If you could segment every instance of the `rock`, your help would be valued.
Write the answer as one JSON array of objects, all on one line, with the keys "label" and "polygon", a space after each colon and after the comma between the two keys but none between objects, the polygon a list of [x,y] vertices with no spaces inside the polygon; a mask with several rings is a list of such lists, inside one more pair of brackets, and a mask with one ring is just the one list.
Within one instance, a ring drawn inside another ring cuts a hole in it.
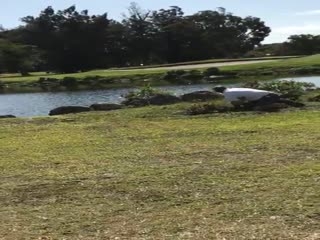
[{"label": "rock", "polygon": [[181,101],[180,98],[177,97],[172,95],[166,94],[157,94],[148,99],[149,104],[154,105],[164,105],[173,104],[177,103]]},{"label": "rock", "polygon": [[136,98],[132,98],[128,99],[122,102],[121,104],[126,105],[124,106],[129,106],[140,107],[148,105],[148,101],[146,99]]},{"label": "rock", "polygon": [[300,107],[304,107],[305,105],[306,104],[290,100],[285,99],[281,99],[279,102],[279,103],[283,103],[291,107],[295,107],[299,108]]},{"label": "rock", "polygon": [[266,111],[271,112],[278,111],[285,108],[292,107],[303,107],[306,105],[305,104],[282,98],[282,97],[276,94],[272,93],[267,95],[256,101],[246,102],[248,103],[243,104],[244,109],[248,110],[261,111]]},{"label": "rock", "polygon": [[223,95],[219,93],[208,91],[196,91],[194,92],[182,95],[181,98],[184,101],[205,101],[209,100],[222,99],[223,97]]},{"label": "rock", "polygon": [[305,106],[305,104],[287,99],[283,98],[280,96],[276,94],[269,94],[263,97],[255,103],[255,106],[263,106],[275,104],[286,104],[287,106],[294,107],[301,107]]},{"label": "rock", "polygon": [[7,118],[16,118],[16,116],[12,115],[0,115],[0,119]]},{"label": "rock", "polygon": [[283,103],[272,103],[270,104],[262,105],[258,106],[260,105],[254,107],[253,110],[255,111],[272,112],[277,112],[281,110],[282,109],[288,108],[289,106],[287,104]]},{"label": "rock", "polygon": [[118,104],[102,103],[97,103],[90,106],[91,111],[92,110],[95,111],[108,111],[115,110],[123,108],[123,106]]},{"label": "rock", "polygon": [[51,116],[55,115],[59,115],[75,113],[87,112],[91,110],[89,107],[75,106],[63,106],[54,109],[49,112],[50,117]]},{"label": "rock", "polygon": [[138,97],[127,99],[121,103],[127,106],[132,106],[139,107],[149,105],[164,105],[173,104],[177,103],[181,101],[178,97],[167,94],[157,94],[147,99],[141,98],[136,98]]},{"label": "rock", "polygon": [[253,102],[255,106],[263,106],[272,104],[280,102],[281,99],[280,96],[274,93],[271,93],[263,97],[258,100]]}]

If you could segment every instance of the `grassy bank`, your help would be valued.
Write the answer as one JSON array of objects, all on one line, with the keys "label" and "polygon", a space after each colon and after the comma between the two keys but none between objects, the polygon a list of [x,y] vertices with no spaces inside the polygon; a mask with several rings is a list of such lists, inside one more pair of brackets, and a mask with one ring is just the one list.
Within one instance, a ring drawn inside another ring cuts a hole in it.
[{"label": "grassy bank", "polygon": [[233,62],[250,61],[269,60],[273,60],[288,59],[299,58],[304,56],[272,56],[270,57],[248,58],[244,58],[224,59],[213,59],[196,61],[192,61],[176,63],[164,64],[158,65],[138,66],[134,67],[120,68],[121,69],[129,69],[127,70],[136,69],[142,69],[168,67],[180,66],[191,65],[198,65],[210,63],[224,63]]},{"label": "grassy bank", "polygon": [[[1,92],[21,92],[44,91],[86,90],[89,89],[103,89],[125,87],[141,86],[147,83],[154,85],[187,84],[190,83],[204,83],[206,82],[201,75],[205,69],[201,68],[194,70],[187,70],[185,75],[178,79],[171,79],[169,82],[165,77],[168,71],[164,68],[154,68],[150,69],[113,70],[97,70],[85,72],[69,74],[57,74],[33,73],[29,76],[24,77],[20,77],[15,74],[0,75],[0,87],[4,90]],[[240,81],[249,77],[258,78],[271,78],[282,76],[300,76],[320,74],[320,55],[315,55],[306,57],[287,59],[276,60],[268,62],[254,63],[243,65],[239,65],[219,67],[220,72],[217,75],[226,75],[232,77],[236,77]]]},{"label": "grassy bank", "polygon": [[311,56],[303,57],[299,58],[289,59],[275,61],[260,63],[256,63],[248,65],[244,65],[232,66],[221,67],[220,69],[227,72],[234,71],[241,75],[247,73],[250,75],[268,73],[273,74],[320,74],[320,55],[313,55]]},{"label": "grassy bank", "polygon": [[0,120],[0,167],[1,171],[0,182],[0,239],[211,239],[318,239],[320,232],[319,218],[320,130],[320,112],[315,110],[299,111],[269,114],[232,114],[189,117],[183,114],[186,104],[171,106],[121,110],[107,113],[93,113],[51,118]]}]

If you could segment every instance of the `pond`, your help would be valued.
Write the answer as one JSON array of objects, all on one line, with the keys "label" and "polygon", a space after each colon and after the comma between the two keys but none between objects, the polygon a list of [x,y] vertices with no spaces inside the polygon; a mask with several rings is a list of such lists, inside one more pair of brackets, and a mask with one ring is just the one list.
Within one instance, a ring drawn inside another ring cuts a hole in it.
[{"label": "pond", "polygon": [[[49,111],[54,108],[68,105],[85,106],[89,106],[94,103],[104,102],[105,103],[119,103],[124,100],[123,96],[129,92],[135,90],[134,88],[123,88],[121,89],[100,90],[92,91],[64,92],[59,92],[51,93],[47,92],[43,93],[8,94],[0,95],[0,115],[14,115],[20,117],[45,116],[48,115]],[[174,86],[158,87],[157,88],[178,96],[187,93],[200,90],[211,90],[215,86],[212,84],[203,84],[199,85]]]},{"label": "pond", "polygon": [[[132,88],[125,88],[121,89],[112,89],[108,90],[86,91],[72,92],[42,93],[12,94],[0,95],[0,115],[7,115],[11,114],[20,117],[47,116],[50,110],[57,107],[69,105],[84,106],[89,106],[94,103],[102,102],[109,103],[119,103],[124,100],[122,96],[136,89]],[[158,88],[178,96],[187,93],[200,90],[211,90],[216,84],[203,84],[199,85],[174,86],[158,87]],[[294,80],[304,82],[311,82],[320,88],[320,76],[316,77],[284,78],[287,80]]]}]

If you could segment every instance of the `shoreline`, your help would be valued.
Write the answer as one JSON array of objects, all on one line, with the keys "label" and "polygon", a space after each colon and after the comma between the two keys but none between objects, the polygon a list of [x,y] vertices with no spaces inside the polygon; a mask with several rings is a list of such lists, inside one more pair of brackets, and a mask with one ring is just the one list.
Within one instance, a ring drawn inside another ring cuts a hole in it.
[{"label": "shoreline", "polygon": [[313,55],[311,56],[247,64],[218,66],[206,67],[201,68],[199,65],[191,65],[192,69],[187,66],[183,69],[178,68],[176,69],[156,68],[147,70],[145,69],[121,70],[96,70],[66,74],[38,72],[31,73],[30,76],[17,76],[17,74],[6,74],[0,75],[0,94],[28,93],[39,92],[58,92],[90,90],[100,90],[141,87],[149,84],[152,86],[165,86],[210,83],[223,84],[228,81],[231,82],[241,82],[269,80],[278,78],[312,76],[320,75],[320,55]]},{"label": "shoreline", "polygon": [[[147,79],[141,78],[139,81],[135,75],[132,79],[128,78],[105,78],[100,80],[96,80],[95,84],[91,85],[83,80],[85,79],[76,79],[75,77],[76,84],[72,86],[59,85],[64,81],[59,79],[54,79],[57,83],[57,85],[43,87],[39,82],[24,82],[14,83],[2,82],[2,85],[6,85],[6,87],[1,89],[1,84],[0,87],[0,95],[34,93],[44,93],[75,92],[88,91],[111,90],[127,88],[139,88],[149,84],[153,87],[176,86],[207,84],[220,85],[234,83],[246,83],[256,81],[263,81],[274,80],[280,78],[290,78],[307,77],[320,76],[319,72],[308,74],[290,74],[268,75],[247,75],[225,76],[217,76],[216,80],[212,79],[188,80],[186,79],[174,81],[169,81],[162,79],[163,75]],[[106,79],[108,81],[114,81],[114,83],[105,83]],[[120,81],[125,80],[125,83]]]}]

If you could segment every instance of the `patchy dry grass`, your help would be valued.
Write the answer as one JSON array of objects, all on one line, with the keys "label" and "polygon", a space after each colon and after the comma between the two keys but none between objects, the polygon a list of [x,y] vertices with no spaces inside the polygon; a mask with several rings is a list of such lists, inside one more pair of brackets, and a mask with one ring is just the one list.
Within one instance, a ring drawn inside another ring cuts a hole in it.
[{"label": "patchy dry grass", "polygon": [[181,114],[186,105],[164,107],[150,107],[117,111],[106,113],[93,113],[51,118],[0,120],[0,212],[0,239],[191,239],[320,239],[320,112],[312,110],[267,114],[232,114],[189,117]]}]

